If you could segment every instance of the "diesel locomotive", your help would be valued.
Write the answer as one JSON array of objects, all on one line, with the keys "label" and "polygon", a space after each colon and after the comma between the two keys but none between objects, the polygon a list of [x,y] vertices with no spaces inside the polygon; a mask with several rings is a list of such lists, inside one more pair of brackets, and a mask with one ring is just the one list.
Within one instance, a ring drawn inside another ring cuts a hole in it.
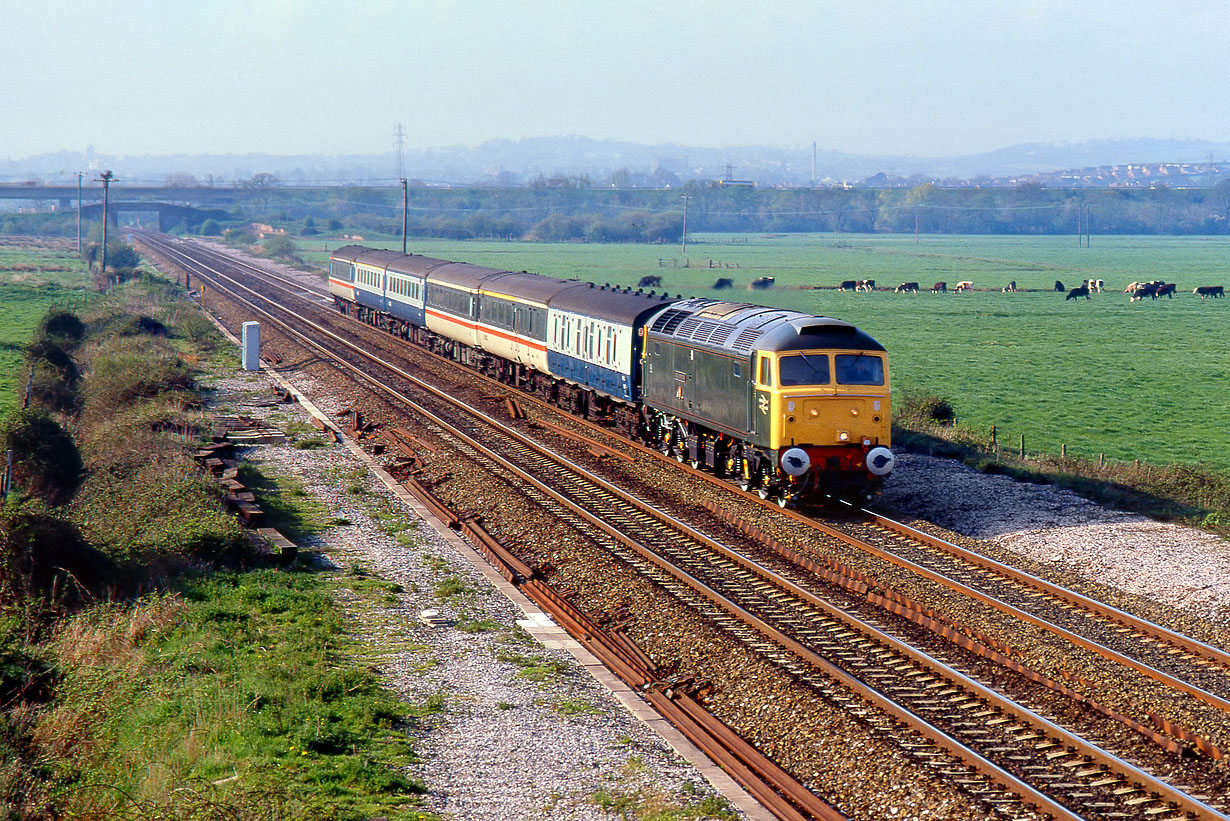
[{"label": "diesel locomotive", "polygon": [[785,506],[832,497],[854,501],[872,497],[892,468],[889,366],[884,346],[850,323],[778,308],[704,298],[672,298],[666,295],[349,245],[332,252],[328,287],[341,311],[590,420],[598,421],[695,467],[711,470]]}]

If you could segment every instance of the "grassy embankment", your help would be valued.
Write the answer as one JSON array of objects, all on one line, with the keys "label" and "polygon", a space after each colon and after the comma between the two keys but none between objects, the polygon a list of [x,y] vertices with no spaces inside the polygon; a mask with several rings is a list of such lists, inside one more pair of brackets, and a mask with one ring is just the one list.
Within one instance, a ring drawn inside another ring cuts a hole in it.
[{"label": "grassy embankment", "polygon": [[[1230,405],[1224,395],[1230,372],[1230,300],[1202,300],[1190,292],[1199,284],[1229,284],[1225,266],[1230,240],[1220,237],[1095,237],[1091,248],[1078,248],[1074,237],[896,236],[841,235],[699,236],[683,255],[678,246],[614,245],[411,240],[412,252],[503,268],[633,286],[645,275],[659,276],[668,292],[752,301],[842,318],[862,326],[889,349],[897,405],[907,397],[942,397],[955,408],[955,423],[937,426],[915,413],[899,414],[899,441],[946,453],[1002,471],[1015,462],[1030,478],[1064,482],[1093,497],[1157,515],[1223,530],[1230,526]],[[1132,304],[1122,290],[1130,281],[1157,279],[1179,283],[1176,298]],[[918,295],[833,291],[842,280],[867,278],[884,287],[917,280],[925,290]],[[1071,302],[1053,291],[1056,279],[1070,287],[1085,279],[1104,279],[1107,292]],[[327,265],[325,249],[345,243],[315,238],[298,242],[299,253],[310,265]],[[930,294],[933,282],[971,280],[979,290],[963,294]],[[774,289],[749,293],[746,284],[761,275],[776,277]],[[733,278],[735,290],[712,291],[717,277]],[[400,240],[365,242],[372,246],[400,249]],[[999,291],[1014,279],[1021,293]],[[1027,460],[1015,459],[1023,436]],[[990,448],[993,425],[999,450]]]},{"label": "grassy embankment", "polygon": [[[197,407],[195,365],[234,365],[207,322],[165,283],[146,279],[113,289],[80,314],[54,313],[29,346],[36,376],[32,409],[10,413],[2,433],[17,450],[17,487],[0,516],[0,806],[8,818],[242,817],[249,818],[425,818],[418,797],[424,788],[404,773],[415,756],[405,731],[420,716],[441,709],[439,699],[408,705],[381,688],[334,598],[334,588],[348,586],[370,601],[373,582],[358,575],[315,573],[305,564],[279,569],[270,556],[250,543],[232,516],[221,509],[219,487],[201,476],[188,456],[208,424]],[[327,526],[292,499],[278,507],[281,526],[301,533]]]}]

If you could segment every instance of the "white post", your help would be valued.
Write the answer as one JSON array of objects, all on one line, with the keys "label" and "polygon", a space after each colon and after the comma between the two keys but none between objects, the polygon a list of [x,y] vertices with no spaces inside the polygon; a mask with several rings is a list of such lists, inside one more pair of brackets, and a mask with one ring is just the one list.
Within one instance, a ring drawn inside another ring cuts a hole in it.
[{"label": "white post", "polygon": [[260,324],[256,320],[242,323],[242,366],[245,371],[255,371],[260,369]]}]

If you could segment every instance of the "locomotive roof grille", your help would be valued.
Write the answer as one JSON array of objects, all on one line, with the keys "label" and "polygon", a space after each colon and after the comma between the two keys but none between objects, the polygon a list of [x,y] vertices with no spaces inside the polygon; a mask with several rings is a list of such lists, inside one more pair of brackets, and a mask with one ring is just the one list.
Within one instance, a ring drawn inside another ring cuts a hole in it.
[{"label": "locomotive roof grille", "polygon": [[663,313],[654,323],[651,329],[654,333],[672,334],[680,324],[691,315],[691,311],[671,309]]},{"label": "locomotive roof grille", "polygon": [[744,329],[736,339],[732,348],[741,353],[750,353],[755,342],[763,333],[760,329]]}]

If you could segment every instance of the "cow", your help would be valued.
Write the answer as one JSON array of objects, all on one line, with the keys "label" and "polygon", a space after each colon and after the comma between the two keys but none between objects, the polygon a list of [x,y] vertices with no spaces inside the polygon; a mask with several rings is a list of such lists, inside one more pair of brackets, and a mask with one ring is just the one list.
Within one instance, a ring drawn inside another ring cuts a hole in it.
[{"label": "cow", "polygon": [[643,288],[647,287],[656,288],[661,286],[661,276],[644,276],[640,278],[637,286]]},{"label": "cow", "polygon": [[1193,294],[1199,294],[1202,300],[1208,297],[1218,298],[1225,296],[1224,291],[1224,286],[1199,286],[1193,290]]},{"label": "cow", "polygon": [[1177,287],[1176,283],[1164,283],[1159,285],[1156,292],[1156,297],[1160,297],[1165,296],[1172,299]]},{"label": "cow", "polygon": [[1144,284],[1138,281],[1134,281],[1125,288],[1124,293],[1132,294],[1139,288]]},{"label": "cow", "polygon": [[1074,287],[1066,294],[1065,301],[1076,299],[1082,296],[1090,300],[1088,285],[1084,284],[1078,287]]},{"label": "cow", "polygon": [[712,286],[714,290],[719,290],[731,288],[733,284],[731,278],[718,278]]},{"label": "cow", "polygon": [[856,290],[860,291],[871,292],[875,290],[876,284],[874,279],[864,279],[859,281]]},{"label": "cow", "polygon": [[1013,293],[1017,292],[1017,285],[1015,281],[1010,281],[1010,283],[1001,290],[1004,293],[1014,292]]},{"label": "cow", "polygon": [[972,290],[973,286],[973,281],[961,281],[956,284],[954,291],[961,292],[965,291]]},{"label": "cow", "polygon": [[1130,301],[1140,301],[1147,296],[1156,301],[1159,287],[1159,283],[1154,282],[1140,284],[1130,297]]},{"label": "cow", "polygon": [[1104,280],[1099,279],[1097,280],[1090,280],[1090,286],[1091,290],[1102,293],[1104,289]]},{"label": "cow", "polygon": [[904,282],[895,289],[894,293],[917,293],[919,290],[919,284],[916,282]]},{"label": "cow", "polygon": [[935,282],[931,290],[932,294],[939,293],[947,293],[947,284],[945,281]]},{"label": "cow", "polygon": [[1054,289],[1057,292],[1064,292],[1066,289],[1062,282],[1056,279]]},{"label": "cow", "polygon": [[762,277],[752,281],[749,285],[749,289],[756,290],[761,290],[773,287],[775,281],[775,277]]},{"label": "cow", "polygon": [[838,289],[844,292],[848,290],[853,291],[858,291],[858,282],[854,280],[848,280],[842,282]]}]

